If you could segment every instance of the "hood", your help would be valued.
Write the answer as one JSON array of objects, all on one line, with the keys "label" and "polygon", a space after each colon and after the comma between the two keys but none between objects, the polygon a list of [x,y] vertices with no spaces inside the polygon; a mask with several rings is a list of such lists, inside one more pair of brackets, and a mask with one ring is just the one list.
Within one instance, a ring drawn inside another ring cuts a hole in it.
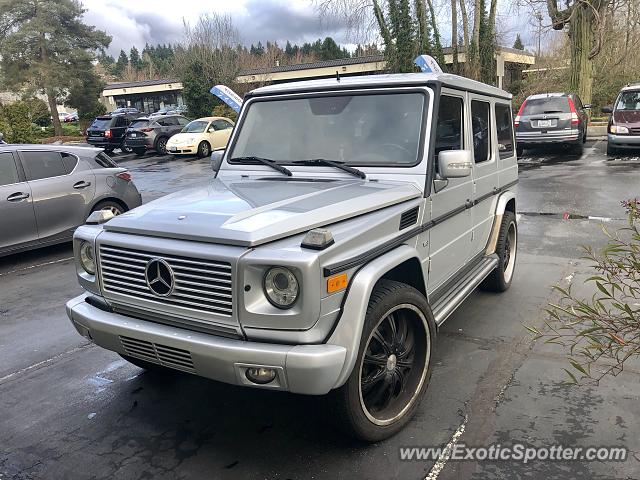
[{"label": "hood", "polygon": [[636,127],[640,127],[640,110],[616,110],[613,114],[613,124],[620,125],[634,128]]},{"label": "hood", "polygon": [[103,226],[108,231],[251,247],[306,231],[310,229],[346,219],[419,197],[421,193],[414,184],[397,182],[380,182],[361,180],[306,179],[282,177],[256,177],[215,179],[207,186],[181,191],[151,202],[112,219]]}]

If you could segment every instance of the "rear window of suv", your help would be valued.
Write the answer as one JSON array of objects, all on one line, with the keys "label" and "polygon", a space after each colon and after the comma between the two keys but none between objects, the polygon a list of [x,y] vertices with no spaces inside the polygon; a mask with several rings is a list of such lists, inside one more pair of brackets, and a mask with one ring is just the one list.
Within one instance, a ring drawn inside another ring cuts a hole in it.
[{"label": "rear window of suv", "polygon": [[147,127],[150,123],[150,121],[148,120],[133,120],[130,125],[130,128],[142,128]]},{"label": "rear window of suv", "polygon": [[105,129],[109,127],[113,119],[110,117],[105,118],[101,118],[99,117],[94,120],[90,127],[91,129],[95,129],[100,130]]},{"label": "rear window of suv", "polygon": [[549,98],[527,99],[521,115],[535,115],[553,113],[570,113],[570,109],[567,97],[547,97]]}]

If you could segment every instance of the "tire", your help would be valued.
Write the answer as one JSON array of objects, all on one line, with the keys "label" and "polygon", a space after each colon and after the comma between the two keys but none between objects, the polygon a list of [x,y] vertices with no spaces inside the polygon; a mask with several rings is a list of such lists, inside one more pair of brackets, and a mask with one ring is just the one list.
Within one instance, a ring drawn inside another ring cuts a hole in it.
[{"label": "tire", "polygon": [[129,210],[117,202],[110,200],[105,200],[107,201],[102,201],[97,204],[93,207],[92,212],[103,210],[111,210],[115,216],[119,215]]},{"label": "tire", "polygon": [[576,154],[577,155],[582,155],[582,154],[584,150],[584,145],[582,141],[580,139],[577,143],[572,146],[572,153]]},{"label": "tire", "polygon": [[519,145],[516,148],[516,153],[518,157],[522,156],[524,152],[524,147]]},{"label": "tire", "polygon": [[146,153],[146,149],[144,148],[134,148],[133,151],[137,156],[141,156],[145,154]]},{"label": "tire", "polygon": [[120,148],[121,152],[124,153],[130,153],[134,150],[133,149],[124,145],[123,144]]},{"label": "tire", "polygon": [[161,137],[156,140],[155,147],[156,152],[165,155],[167,154],[166,146],[168,139],[167,137]]},{"label": "tire", "polygon": [[510,287],[515,269],[517,254],[517,241],[518,237],[516,215],[510,211],[505,211],[503,216],[499,234],[496,246],[496,252],[499,258],[498,265],[482,283],[481,286],[482,290],[497,292],[504,292]]},{"label": "tire", "polygon": [[587,141],[587,128],[586,127],[584,133],[583,137],[582,142],[584,145]]},{"label": "tire", "polygon": [[201,158],[204,157],[209,156],[211,153],[211,149],[210,144],[206,141],[202,141],[198,146],[197,153],[197,157]]},{"label": "tire", "polygon": [[123,359],[130,363],[151,373],[157,374],[170,375],[176,375],[180,373],[179,371],[171,368],[165,367],[159,364],[154,363],[124,354],[119,354]]},{"label": "tire", "polygon": [[402,429],[414,414],[419,406],[430,380],[436,328],[432,313],[426,298],[414,288],[396,281],[381,280],[376,286],[369,300],[357,358],[352,372],[344,385],[329,393],[330,417],[336,421],[336,426],[352,437],[367,442],[376,442],[392,436]]},{"label": "tire", "polygon": [[615,146],[614,148],[610,143],[607,143],[607,150],[606,152],[607,156],[614,156],[618,154],[618,150]]}]

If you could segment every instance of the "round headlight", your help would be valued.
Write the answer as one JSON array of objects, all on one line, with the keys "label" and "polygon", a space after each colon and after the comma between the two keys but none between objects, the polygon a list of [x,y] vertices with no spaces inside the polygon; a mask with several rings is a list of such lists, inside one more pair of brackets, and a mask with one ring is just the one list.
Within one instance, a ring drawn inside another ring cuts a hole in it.
[{"label": "round headlight", "polygon": [[88,273],[92,275],[95,274],[95,261],[94,250],[93,246],[90,242],[84,241],[80,244],[79,253],[79,258],[81,267]]},{"label": "round headlight", "polygon": [[290,308],[294,303],[298,297],[299,289],[298,281],[293,273],[289,269],[282,267],[273,267],[267,273],[264,280],[264,287],[265,293],[269,301],[275,306],[279,308]]}]

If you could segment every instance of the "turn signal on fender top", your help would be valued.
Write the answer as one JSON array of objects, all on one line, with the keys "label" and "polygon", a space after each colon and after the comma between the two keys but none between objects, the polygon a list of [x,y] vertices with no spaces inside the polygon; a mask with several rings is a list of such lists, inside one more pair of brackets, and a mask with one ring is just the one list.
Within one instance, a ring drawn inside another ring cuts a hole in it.
[{"label": "turn signal on fender top", "polygon": [[347,278],[347,273],[342,273],[328,278],[327,283],[327,289],[328,293],[334,293],[338,291],[342,290],[346,288],[348,283]]}]

